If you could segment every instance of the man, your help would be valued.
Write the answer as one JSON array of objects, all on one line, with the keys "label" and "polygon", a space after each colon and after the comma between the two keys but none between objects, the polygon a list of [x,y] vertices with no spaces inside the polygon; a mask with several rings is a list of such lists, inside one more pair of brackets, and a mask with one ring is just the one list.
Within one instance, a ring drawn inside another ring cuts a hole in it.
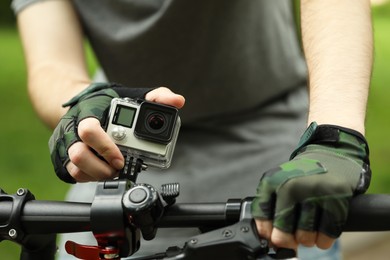
[{"label": "man", "polygon": [[[290,1],[134,1],[127,3],[119,1],[46,1],[34,4],[29,1],[14,1],[13,6],[18,15],[18,22],[25,51],[29,77],[29,89],[32,102],[43,121],[51,128],[64,129],[64,120],[60,122],[61,117],[69,118],[68,109],[60,106],[77,96],[71,107],[78,107],[80,102],[97,92],[88,87],[92,81],[87,72],[83,49],[83,33],[87,35],[109,82],[117,82],[130,87],[154,87],[164,85],[183,96],[176,94],[166,88],[159,88],[140,94],[149,100],[182,108],[183,125],[172,167],[166,174],[150,172],[141,175],[140,181],[156,184],[173,180],[183,184],[181,200],[201,201],[253,195],[256,182],[263,172],[280,164],[275,170],[268,171],[261,180],[253,210],[260,235],[270,239],[274,246],[296,249],[298,245],[328,249],[339,235],[346,217],[347,202],[354,194],[365,191],[369,183],[368,148],[364,139],[364,118],[372,65],[372,37],[369,1],[335,0],[301,0],[302,41],[309,75],[309,113],[306,119],[306,97],[302,86],[306,85],[306,68],[296,37]],[[64,157],[58,158],[59,147],[53,144],[65,138],[60,134],[54,135],[51,147],[57,173],[62,179],[71,182],[85,182],[113,178],[125,163],[122,155],[101,127],[100,117],[91,115],[81,119],[77,113],[70,116],[77,118],[74,138],[63,147],[67,152]],[[294,153],[291,162],[283,164],[296,145],[306,122],[312,124]],[[89,199],[94,194],[76,186],[72,194],[80,195],[80,190],[88,193],[80,200]],[[95,156],[90,147],[102,156],[106,162]],[[319,212],[326,212],[327,217],[319,218]],[[297,205],[312,205],[314,210]],[[87,88],[85,96],[78,94]],[[341,161],[340,154],[349,160]],[[135,94],[126,88],[126,94]],[[121,97],[122,90],[115,93]]]}]

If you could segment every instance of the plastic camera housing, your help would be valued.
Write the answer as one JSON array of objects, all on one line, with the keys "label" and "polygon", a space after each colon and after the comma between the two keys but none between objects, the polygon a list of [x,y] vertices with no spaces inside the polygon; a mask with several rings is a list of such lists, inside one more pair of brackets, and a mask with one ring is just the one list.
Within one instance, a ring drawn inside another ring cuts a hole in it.
[{"label": "plastic camera housing", "polygon": [[143,160],[143,163],[149,166],[164,169],[170,166],[181,123],[177,108],[142,100],[136,100],[128,98],[114,98],[111,102],[111,106],[109,111],[106,131],[114,142],[124,154],[139,159]]}]

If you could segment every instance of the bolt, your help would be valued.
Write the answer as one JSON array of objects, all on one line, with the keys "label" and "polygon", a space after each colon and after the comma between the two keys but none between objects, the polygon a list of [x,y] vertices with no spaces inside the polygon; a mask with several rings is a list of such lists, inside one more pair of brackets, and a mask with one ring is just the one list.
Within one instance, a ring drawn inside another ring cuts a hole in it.
[{"label": "bolt", "polygon": [[222,233],[223,236],[227,238],[227,237],[231,237],[233,233],[231,230],[227,229],[225,229]]},{"label": "bolt", "polygon": [[195,244],[199,241],[196,239],[191,239],[190,242],[191,244]]},{"label": "bolt", "polygon": [[268,245],[268,241],[265,239],[261,239],[260,242],[260,247],[262,248],[266,248]]},{"label": "bolt", "polygon": [[105,247],[104,251],[105,251],[103,255],[104,257],[104,259],[118,259],[119,256],[117,252],[119,251],[114,247],[110,246],[106,246],[108,247]]},{"label": "bolt", "polygon": [[25,191],[23,188],[19,188],[16,193],[18,193],[16,194],[20,196],[24,195]]},{"label": "bolt", "polygon": [[15,239],[17,236],[17,231],[14,229],[10,229],[8,233],[9,236],[13,239]]},{"label": "bolt", "polygon": [[119,255],[118,257],[118,254],[104,254],[104,259],[118,259]]},{"label": "bolt", "polygon": [[243,226],[243,228],[242,226],[240,230],[245,233],[249,231],[249,227],[245,226]]}]

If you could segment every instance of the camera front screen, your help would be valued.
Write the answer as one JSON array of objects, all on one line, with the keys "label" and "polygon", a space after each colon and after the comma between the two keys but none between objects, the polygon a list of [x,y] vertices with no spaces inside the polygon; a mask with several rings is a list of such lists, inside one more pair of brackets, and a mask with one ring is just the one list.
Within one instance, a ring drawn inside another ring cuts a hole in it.
[{"label": "camera front screen", "polygon": [[116,109],[115,115],[113,119],[113,124],[124,126],[130,128],[132,128],[136,111],[136,109],[131,107],[126,106],[118,105]]}]

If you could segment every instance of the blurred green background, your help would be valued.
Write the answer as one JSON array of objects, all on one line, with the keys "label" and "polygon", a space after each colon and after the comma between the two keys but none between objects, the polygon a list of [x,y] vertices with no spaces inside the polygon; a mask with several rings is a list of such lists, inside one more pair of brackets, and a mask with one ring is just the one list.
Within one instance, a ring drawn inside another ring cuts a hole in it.
[{"label": "blurred green background", "polygon": [[[30,189],[37,199],[50,200],[62,200],[69,185],[60,182],[53,172],[48,151],[47,142],[51,133],[40,121],[35,114],[28,98],[26,87],[26,73],[22,49],[16,29],[15,20],[9,8],[10,1],[0,1],[0,116],[1,120],[0,129],[0,187],[8,193],[14,193],[20,186]],[[390,133],[390,38],[390,3],[382,5],[373,7],[373,16],[375,35],[375,60],[371,91],[369,102],[367,120],[367,138],[370,143],[373,178],[369,193],[390,193],[390,165],[386,164],[390,161],[390,139],[388,133]],[[18,259],[19,247],[8,241],[2,241],[0,245],[0,259]],[[95,67],[93,56],[89,51],[90,68],[91,74]]]}]

